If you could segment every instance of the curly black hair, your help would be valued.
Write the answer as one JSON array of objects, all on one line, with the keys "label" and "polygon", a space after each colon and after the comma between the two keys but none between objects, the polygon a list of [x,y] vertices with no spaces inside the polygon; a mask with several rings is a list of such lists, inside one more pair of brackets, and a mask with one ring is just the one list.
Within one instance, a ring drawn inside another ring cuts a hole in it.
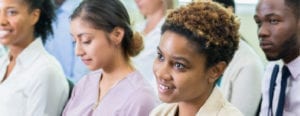
[{"label": "curly black hair", "polygon": [[177,33],[186,37],[191,44],[197,49],[198,53],[203,54],[206,58],[207,61],[205,66],[207,68],[211,67],[220,62],[224,61],[228,64],[231,60],[234,54],[238,47],[239,39],[239,32],[238,32],[240,24],[235,15],[227,10],[219,4],[214,2],[194,2],[180,8],[170,13],[167,17],[165,22],[162,27],[162,34],[167,31],[171,31]]},{"label": "curly black hair", "polygon": [[283,0],[285,1],[285,5],[286,5],[291,8],[293,12],[297,18],[300,18],[300,13],[299,8],[300,10],[300,0]]}]

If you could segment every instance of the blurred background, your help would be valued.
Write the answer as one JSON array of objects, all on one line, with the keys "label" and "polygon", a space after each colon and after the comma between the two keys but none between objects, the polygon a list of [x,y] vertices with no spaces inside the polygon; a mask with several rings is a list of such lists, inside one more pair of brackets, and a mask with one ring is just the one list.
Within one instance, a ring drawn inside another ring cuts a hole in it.
[{"label": "blurred background", "polygon": [[[259,55],[262,58],[263,62],[266,62],[264,55],[259,46],[257,34],[257,27],[255,21],[253,20],[253,16],[255,12],[255,7],[258,1],[259,0],[235,0],[236,8],[236,14],[239,18],[241,23],[240,32],[241,34],[254,49]],[[131,18],[133,26],[136,26],[136,24],[140,24],[139,23],[144,21],[144,18],[140,13],[136,5],[134,0],[121,0],[125,5],[126,6]],[[191,2],[193,0],[173,0],[174,4],[174,8],[176,8]]]}]

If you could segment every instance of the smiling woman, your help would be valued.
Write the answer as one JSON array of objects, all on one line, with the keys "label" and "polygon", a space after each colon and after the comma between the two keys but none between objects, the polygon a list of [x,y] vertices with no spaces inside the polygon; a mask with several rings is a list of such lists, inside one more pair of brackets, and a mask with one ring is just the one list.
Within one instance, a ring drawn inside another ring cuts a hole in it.
[{"label": "smiling woman", "polygon": [[152,111],[151,116],[192,116],[218,115],[239,116],[243,115],[224,98],[219,90],[214,85],[232,58],[234,53],[237,48],[239,40],[239,36],[238,32],[239,26],[235,16],[218,4],[213,2],[200,2],[198,3],[192,3],[186,6],[180,8],[170,13],[167,17],[165,22],[162,27],[162,36],[157,51],[158,56],[154,63],[153,70],[156,77],[158,90],[160,99],[166,103],[161,105]]},{"label": "smiling woman", "polygon": [[67,99],[69,91],[67,82],[63,74],[62,69],[56,60],[45,51],[42,42],[45,42],[46,36],[52,33],[51,23],[54,16],[54,9],[51,0],[0,0],[0,43],[6,46],[9,50],[7,55],[0,58],[0,116],[19,116],[23,115],[28,116],[43,116],[47,115],[56,116],[60,114]]}]

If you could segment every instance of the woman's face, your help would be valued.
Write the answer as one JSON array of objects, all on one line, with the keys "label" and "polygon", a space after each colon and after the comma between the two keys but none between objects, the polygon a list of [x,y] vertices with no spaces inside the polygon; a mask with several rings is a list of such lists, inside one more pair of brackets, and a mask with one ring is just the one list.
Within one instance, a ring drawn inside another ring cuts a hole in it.
[{"label": "woman's face", "polygon": [[115,47],[108,41],[110,34],[107,33],[101,30],[93,28],[89,23],[83,20],[79,17],[74,19],[71,22],[71,33],[73,37],[76,44],[76,55],[80,57],[81,59],[87,66],[90,70],[96,70],[101,68],[112,58],[113,58]]},{"label": "woman's face", "polygon": [[155,12],[158,10],[163,9],[164,7],[164,5],[163,0],[135,0],[136,3],[141,13],[145,16],[146,16]]},{"label": "woman's face", "polygon": [[214,85],[214,81],[211,80],[209,73],[210,69],[206,69],[205,66],[206,60],[204,56],[198,53],[195,49],[189,42],[186,37],[182,36],[171,31],[166,31],[162,36],[160,43],[157,49],[158,56],[155,60],[153,68],[154,73],[156,77],[157,83],[157,87],[159,94],[159,98],[164,102],[170,103],[173,102],[193,102],[205,99],[209,96],[212,89]]},{"label": "woman's face", "polygon": [[18,45],[18,46],[26,44],[29,42],[33,41],[34,37],[34,26],[38,20],[40,14],[40,10],[37,9],[30,12],[27,4],[19,0],[0,0],[0,43],[4,45],[10,46],[11,45]]}]

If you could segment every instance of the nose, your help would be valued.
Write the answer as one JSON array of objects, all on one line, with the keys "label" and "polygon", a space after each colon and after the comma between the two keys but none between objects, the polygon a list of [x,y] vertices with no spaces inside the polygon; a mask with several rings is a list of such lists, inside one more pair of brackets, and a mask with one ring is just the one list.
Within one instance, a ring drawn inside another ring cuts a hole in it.
[{"label": "nose", "polygon": [[0,13],[0,26],[6,26],[8,23],[7,17],[1,12]]},{"label": "nose", "polygon": [[75,54],[78,56],[82,57],[85,53],[80,43],[78,42],[76,42],[75,47]]},{"label": "nose", "polygon": [[172,79],[171,73],[169,72],[171,72],[171,68],[166,61],[161,61],[163,62],[156,60],[155,61],[153,65],[153,71],[157,80],[161,82],[171,81]]},{"label": "nose", "polygon": [[270,34],[268,27],[266,24],[262,24],[258,29],[258,36],[261,41],[264,37],[265,38],[268,37]]}]

